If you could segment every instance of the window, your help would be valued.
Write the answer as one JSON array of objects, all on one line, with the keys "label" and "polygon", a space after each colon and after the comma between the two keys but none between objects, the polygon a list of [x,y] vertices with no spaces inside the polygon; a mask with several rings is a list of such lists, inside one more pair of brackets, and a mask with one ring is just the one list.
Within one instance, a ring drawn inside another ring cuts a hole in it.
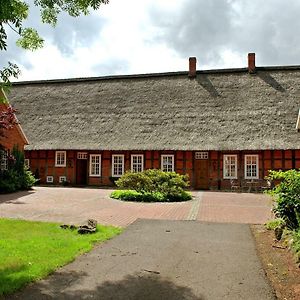
[{"label": "window", "polygon": [[131,171],[134,172],[142,172],[143,170],[143,155],[131,155]]},{"label": "window", "polygon": [[77,159],[87,159],[87,153],[85,152],[78,152],[77,155]]},{"label": "window", "polygon": [[46,178],[46,182],[49,183],[53,183],[53,176],[47,176]]},{"label": "window", "polygon": [[91,154],[90,157],[90,176],[99,177],[101,176],[101,155],[97,154]]},{"label": "window", "polygon": [[245,155],[245,179],[258,179],[259,177],[259,169],[258,162],[259,164],[259,159],[258,155]]},{"label": "window", "polygon": [[59,183],[63,183],[67,181],[66,176],[59,176]]},{"label": "window", "polygon": [[224,155],[223,164],[223,175],[224,179],[237,179],[237,155]]},{"label": "window", "polygon": [[26,169],[30,169],[30,160],[28,159],[24,159],[24,165]]},{"label": "window", "polygon": [[112,155],[112,176],[115,177],[121,177],[123,175],[124,171],[124,155]]},{"label": "window", "polygon": [[8,152],[3,150],[0,150],[0,170],[7,170],[8,168]]},{"label": "window", "polygon": [[55,166],[58,167],[65,167],[66,165],[66,151],[56,151],[55,162]]},{"label": "window", "polygon": [[162,155],[161,158],[161,170],[165,172],[173,172],[174,170],[174,155]]},{"label": "window", "polygon": [[208,152],[196,152],[195,155],[195,159],[208,159]]}]

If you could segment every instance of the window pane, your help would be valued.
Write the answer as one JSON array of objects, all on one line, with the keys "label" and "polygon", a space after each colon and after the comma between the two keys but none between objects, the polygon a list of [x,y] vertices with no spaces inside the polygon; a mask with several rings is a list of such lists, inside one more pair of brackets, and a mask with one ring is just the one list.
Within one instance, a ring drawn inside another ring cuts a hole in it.
[{"label": "window pane", "polygon": [[175,171],[173,169],[173,156],[162,156],[162,170],[165,172],[171,172]]},{"label": "window pane", "polygon": [[66,159],[65,154],[67,154],[63,151],[57,151],[56,154],[56,165],[59,166],[64,166],[66,161],[65,161]]},{"label": "window pane", "polygon": [[90,155],[90,174],[96,176],[100,176],[101,174],[101,155]]},{"label": "window pane", "polygon": [[245,176],[249,179],[254,178],[252,179],[257,179],[258,177],[258,156],[256,155],[246,155],[245,158]]},{"label": "window pane", "polygon": [[121,156],[113,156],[113,176],[122,176],[123,174],[123,159],[124,157],[120,155]]},{"label": "window pane", "polygon": [[237,160],[235,155],[224,155],[224,166],[223,170],[224,174],[223,177],[226,178],[236,178],[237,174]]},{"label": "window pane", "polygon": [[132,160],[132,172],[142,172],[143,170],[143,155],[133,155],[131,156]]}]

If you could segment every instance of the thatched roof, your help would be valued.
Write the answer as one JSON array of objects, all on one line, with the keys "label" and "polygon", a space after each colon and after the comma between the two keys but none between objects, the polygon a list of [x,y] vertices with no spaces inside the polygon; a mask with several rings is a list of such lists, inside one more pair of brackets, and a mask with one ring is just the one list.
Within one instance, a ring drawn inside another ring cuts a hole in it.
[{"label": "thatched roof", "polygon": [[9,96],[10,101],[18,110],[18,117],[30,143],[27,149],[67,149],[138,150],[241,150],[276,149],[300,149],[300,134],[296,129],[296,125],[300,103],[300,66],[293,67],[279,67],[257,68],[256,74],[251,75],[244,69],[197,71],[196,79],[189,79],[186,72],[124,76],[116,76],[93,78],[24,82],[15,83]]}]

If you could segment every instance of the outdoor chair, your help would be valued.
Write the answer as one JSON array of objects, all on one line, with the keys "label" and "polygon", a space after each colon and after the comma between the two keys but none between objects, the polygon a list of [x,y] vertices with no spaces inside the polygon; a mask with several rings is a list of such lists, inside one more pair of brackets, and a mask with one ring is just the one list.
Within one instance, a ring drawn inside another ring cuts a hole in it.
[{"label": "outdoor chair", "polygon": [[231,191],[234,192],[240,192],[241,187],[238,180],[231,179],[230,181],[231,187]]}]

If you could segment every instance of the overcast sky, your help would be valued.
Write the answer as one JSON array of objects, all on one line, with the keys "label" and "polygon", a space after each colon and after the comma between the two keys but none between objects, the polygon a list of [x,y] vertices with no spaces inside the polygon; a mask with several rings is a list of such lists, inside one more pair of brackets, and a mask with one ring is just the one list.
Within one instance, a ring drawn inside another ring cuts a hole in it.
[{"label": "overcast sky", "polygon": [[[247,52],[257,52],[257,65],[300,65],[300,17],[300,0],[262,0],[241,1],[235,0],[110,0],[110,4],[102,6],[97,12],[93,12],[88,16],[77,18],[61,15],[56,28],[41,24],[38,9],[32,6],[30,17],[26,25],[36,28],[45,41],[44,49],[33,52],[22,50],[15,46],[16,35],[9,31],[8,51],[0,53],[0,66],[3,67],[9,61],[17,63],[23,71],[20,80],[45,79],[126,74],[178,71],[188,70],[188,56],[196,56],[198,61],[197,69],[205,69],[235,67],[246,67]],[[31,5],[34,0],[24,0]]]}]

